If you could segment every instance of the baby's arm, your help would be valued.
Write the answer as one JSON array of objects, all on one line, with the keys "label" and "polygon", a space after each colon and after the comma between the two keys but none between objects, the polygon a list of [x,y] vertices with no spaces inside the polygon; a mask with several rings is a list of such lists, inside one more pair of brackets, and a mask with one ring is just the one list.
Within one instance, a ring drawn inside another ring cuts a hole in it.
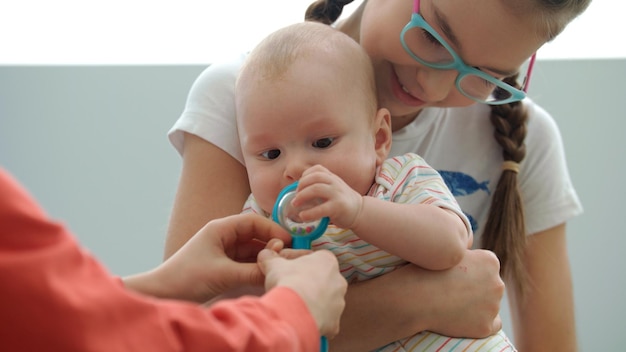
[{"label": "baby's arm", "polygon": [[387,252],[395,255],[426,269],[433,270],[449,269],[460,262],[467,248],[471,246],[472,235],[468,231],[463,221],[458,214],[448,209],[429,204],[407,204],[395,203],[368,196],[362,196],[362,205],[355,221],[351,228],[362,240],[366,241]]},{"label": "baby's arm", "polygon": [[471,246],[472,234],[466,219],[439,175],[428,167],[427,177],[420,175],[418,186],[412,185],[406,188],[401,196],[393,196],[391,201],[361,195],[345,183],[341,178],[320,166],[315,166],[303,174],[298,189],[298,194],[294,200],[295,205],[301,205],[316,199],[322,203],[299,214],[305,221],[326,216],[330,217],[332,223],[339,227],[352,229],[361,239],[370,243],[387,252],[400,257],[425,269],[436,270],[446,269],[458,264],[467,249]]}]

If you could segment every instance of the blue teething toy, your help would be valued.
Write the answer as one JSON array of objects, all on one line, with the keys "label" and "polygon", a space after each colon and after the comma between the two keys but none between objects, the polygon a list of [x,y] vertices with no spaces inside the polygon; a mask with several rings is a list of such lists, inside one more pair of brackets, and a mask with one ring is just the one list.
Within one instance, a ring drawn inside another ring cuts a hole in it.
[{"label": "blue teething toy", "polygon": [[[292,248],[297,249],[311,249],[311,242],[321,236],[325,231],[329,222],[329,218],[325,217],[319,220],[308,222],[301,222],[298,214],[300,209],[294,208],[291,204],[292,199],[295,197],[298,181],[284,188],[279,194],[273,209],[272,216],[273,221],[279,224],[291,234],[292,238]],[[321,352],[328,352],[328,342],[326,336],[321,336]]]}]

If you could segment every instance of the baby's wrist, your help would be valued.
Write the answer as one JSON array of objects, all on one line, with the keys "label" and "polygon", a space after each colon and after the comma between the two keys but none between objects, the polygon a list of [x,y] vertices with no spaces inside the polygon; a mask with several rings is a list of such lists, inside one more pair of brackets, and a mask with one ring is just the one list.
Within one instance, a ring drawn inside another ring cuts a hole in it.
[{"label": "baby's wrist", "polygon": [[354,214],[352,217],[351,225],[346,227],[356,232],[357,229],[362,226],[363,218],[363,211],[365,206],[365,202],[366,196],[359,195],[359,200],[354,204],[358,204],[355,208]]}]

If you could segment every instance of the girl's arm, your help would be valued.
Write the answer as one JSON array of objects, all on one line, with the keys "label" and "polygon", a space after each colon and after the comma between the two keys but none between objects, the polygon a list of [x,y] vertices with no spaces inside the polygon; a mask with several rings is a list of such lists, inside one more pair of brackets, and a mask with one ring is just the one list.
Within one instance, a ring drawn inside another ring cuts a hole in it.
[{"label": "girl's arm", "polygon": [[352,230],[362,239],[389,253],[393,254],[421,267],[431,270],[439,270],[448,269],[459,263],[467,248],[471,246],[472,235],[459,215],[452,211],[431,204],[406,204],[396,203],[367,196],[363,196],[361,209]]},{"label": "girl's arm", "polygon": [[346,297],[346,307],[341,319],[341,330],[339,335],[329,342],[330,351],[367,351],[424,330],[429,330],[446,336],[457,337],[483,338],[493,334],[501,328],[501,322],[498,315],[500,301],[504,291],[504,284],[499,276],[499,261],[493,253],[485,250],[468,250],[460,263],[451,269],[440,271],[429,271],[410,264],[377,278],[349,285]]},{"label": "girl's arm", "polygon": [[173,254],[210,220],[240,213],[243,205],[250,192],[247,174],[243,165],[221,149],[210,143],[194,135],[185,132],[182,170],[166,237],[164,259],[168,258]]},{"label": "girl's arm", "polygon": [[550,229],[528,236],[524,261],[524,266],[529,273],[528,288],[524,302],[514,290],[515,285],[509,285],[508,294],[511,308],[516,346],[522,351],[576,351],[577,347],[574,312],[572,281],[566,243],[566,227],[564,223]]}]

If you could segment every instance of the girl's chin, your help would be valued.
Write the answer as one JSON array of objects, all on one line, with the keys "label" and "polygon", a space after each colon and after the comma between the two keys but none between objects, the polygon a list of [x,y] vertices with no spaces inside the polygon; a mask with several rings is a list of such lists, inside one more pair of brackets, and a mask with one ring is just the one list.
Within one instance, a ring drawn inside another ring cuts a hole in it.
[{"label": "girl's chin", "polygon": [[425,104],[420,104],[422,105],[416,106],[408,105],[392,97],[387,99],[381,100],[381,106],[382,106],[388,109],[393,117],[404,116],[409,116],[415,114],[425,107]]},{"label": "girl's chin", "polygon": [[397,76],[394,73],[391,77],[391,93],[395,100],[400,103],[406,106],[415,108],[416,107],[420,107],[426,104],[424,101],[412,95],[405,91],[399,81]]}]

